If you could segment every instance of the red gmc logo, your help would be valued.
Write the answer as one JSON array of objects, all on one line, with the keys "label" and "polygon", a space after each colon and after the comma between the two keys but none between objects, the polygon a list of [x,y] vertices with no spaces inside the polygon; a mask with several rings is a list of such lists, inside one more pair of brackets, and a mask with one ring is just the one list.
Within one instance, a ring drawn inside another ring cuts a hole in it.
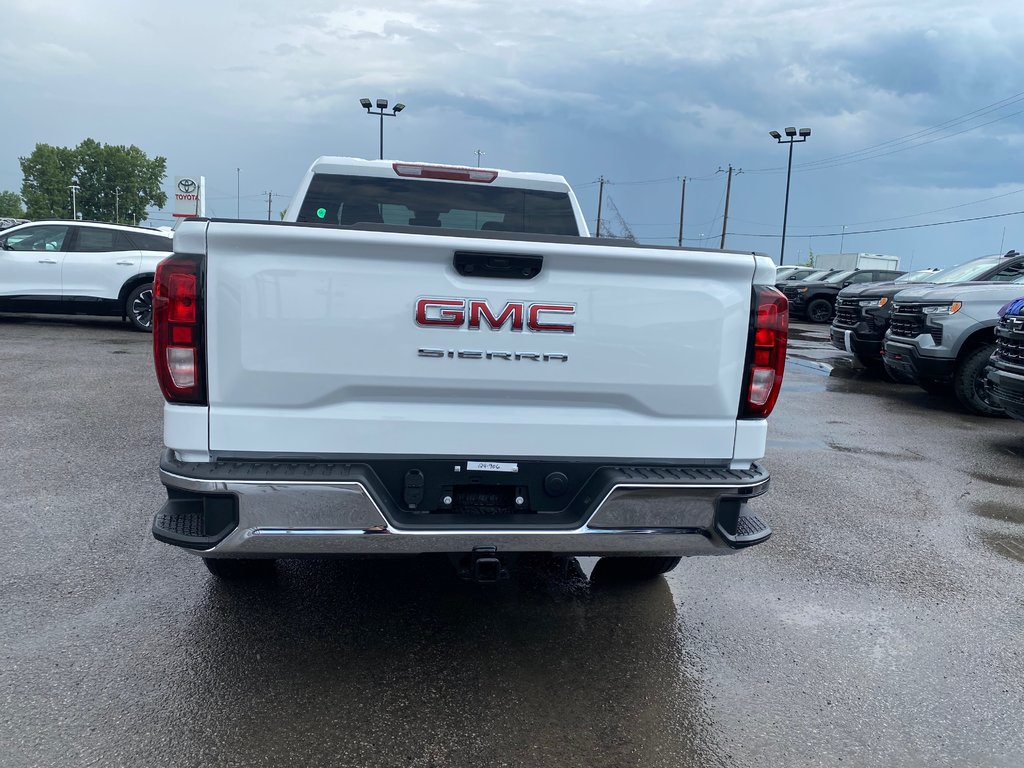
[{"label": "red gmc logo", "polygon": [[574,333],[574,325],[566,320],[575,313],[575,305],[567,303],[538,303],[508,302],[498,311],[493,310],[486,300],[425,297],[417,300],[415,318],[417,324],[426,327],[465,328],[478,330],[485,326],[493,330],[498,330],[508,325],[512,331],[520,331]]}]

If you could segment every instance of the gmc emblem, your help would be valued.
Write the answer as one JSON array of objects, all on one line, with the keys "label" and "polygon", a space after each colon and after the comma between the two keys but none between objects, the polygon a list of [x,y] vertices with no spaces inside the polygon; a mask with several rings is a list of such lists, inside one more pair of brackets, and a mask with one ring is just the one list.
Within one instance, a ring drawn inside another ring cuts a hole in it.
[{"label": "gmc emblem", "polygon": [[415,320],[417,324],[424,327],[467,328],[471,330],[478,330],[485,326],[492,330],[499,330],[508,325],[512,331],[574,333],[574,325],[566,320],[575,313],[575,305],[568,303],[538,303],[508,302],[497,312],[493,311],[486,300],[425,297],[416,301]]}]

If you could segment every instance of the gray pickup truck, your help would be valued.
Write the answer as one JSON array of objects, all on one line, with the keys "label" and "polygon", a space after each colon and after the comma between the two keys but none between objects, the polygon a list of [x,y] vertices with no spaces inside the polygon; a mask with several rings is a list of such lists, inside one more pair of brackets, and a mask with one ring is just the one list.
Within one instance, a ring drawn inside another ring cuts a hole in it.
[{"label": "gray pickup truck", "polygon": [[953,391],[960,402],[969,410],[979,415],[1002,416],[1006,413],[990,393],[986,369],[995,348],[994,329],[999,322],[999,310],[1024,292],[1024,276],[1008,283],[966,283],[937,286],[927,284],[901,291],[894,298],[890,327],[885,337],[883,353],[884,364],[895,376],[908,377],[929,391]]}]

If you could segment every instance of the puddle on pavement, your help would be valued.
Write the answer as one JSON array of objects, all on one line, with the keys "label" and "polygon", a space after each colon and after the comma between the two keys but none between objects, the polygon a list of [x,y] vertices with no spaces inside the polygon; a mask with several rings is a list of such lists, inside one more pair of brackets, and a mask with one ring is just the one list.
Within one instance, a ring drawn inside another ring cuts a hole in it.
[{"label": "puddle on pavement", "polygon": [[838,452],[850,454],[871,456],[904,462],[909,461],[921,461],[922,457],[914,453],[908,452],[901,453],[875,450],[853,446],[848,446],[830,441],[826,443],[827,447]]},{"label": "puddle on pavement", "polygon": [[1003,452],[1016,457],[1024,458],[1024,445],[1022,445],[1020,441],[1006,442],[999,441],[993,444],[993,448],[998,451]]},{"label": "puddle on pavement", "polygon": [[786,366],[791,369],[796,369],[804,372],[815,373],[824,376],[830,376],[833,366],[826,363],[799,358],[787,357]]},{"label": "puddle on pavement", "polygon": [[769,438],[767,441],[767,447],[785,450],[805,450],[816,451],[824,449],[826,445],[823,441],[810,439],[793,439]]},{"label": "puddle on pavement", "polygon": [[1024,537],[1011,536],[989,533],[981,533],[980,537],[989,549],[1005,557],[1024,563]]},{"label": "puddle on pavement", "polygon": [[984,502],[973,505],[973,510],[975,514],[993,520],[1018,524],[1024,524],[1024,508],[996,502]]},{"label": "puddle on pavement", "polygon": [[802,393],[815,392],[813,393],[825,392],[827,388],[823,382],[817,381],[805,381],[795,382],[791,380],[784,380],[782,393],[792,393],[797,392]]},{"label": "puddle on pavement", "polygon": [[969,476],[976,480],[998,486],[1009,488],[1024,488],[1024,479],[1004,477],[978,472],[969,472]]}]

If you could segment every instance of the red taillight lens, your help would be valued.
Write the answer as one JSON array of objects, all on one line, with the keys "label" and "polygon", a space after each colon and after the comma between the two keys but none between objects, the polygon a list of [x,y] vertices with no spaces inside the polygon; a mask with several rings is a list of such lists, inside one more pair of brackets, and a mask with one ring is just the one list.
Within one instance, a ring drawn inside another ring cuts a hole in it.
[{"label": "red taillight lens", "polygon": [[755,309],[753,321],[753,347],[747,379],[747,388],[742,415],[747,418],[765,418],[772,412],[780,392],[784,371],[788,333],[788,299],[774,287],[757,287],[754,295]]},{"label": "red taillight lens", "polygon": [[206,405],[203,339],[200,305],[199,280],[201,258],[197,256],[175,254],[157,265],[153,296],[153,318],[154,358],[157,376],[164,397],[168,402]]}]

